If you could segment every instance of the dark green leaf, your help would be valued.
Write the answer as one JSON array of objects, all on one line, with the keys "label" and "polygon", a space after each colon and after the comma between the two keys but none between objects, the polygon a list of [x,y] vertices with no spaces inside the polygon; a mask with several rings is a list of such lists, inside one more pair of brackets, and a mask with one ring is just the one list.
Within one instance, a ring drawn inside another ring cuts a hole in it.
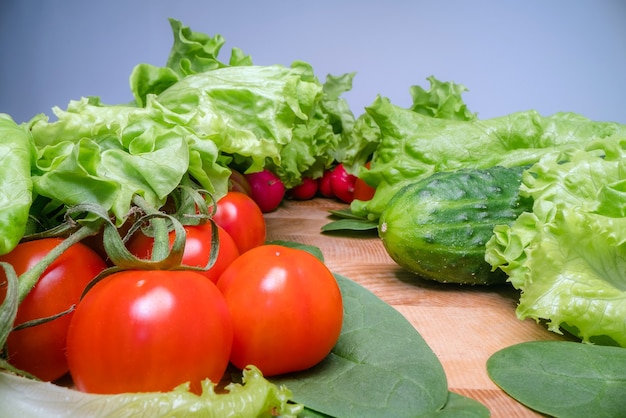
[{"label": "dark green leaf", "polygon": [[487,370],[492,380],[513,398],[532,409],[556,417],[613,417],[624,416],[626,409],[626,348],[594,345],[567,341],[537,341],[517,344],[503,349],[492,355],[487,362]]},{"label": "dark green leaf", "polygon": [[378,228],[378,223],[373,221],[366,220],[360,219],[342,219],[333,221],[321,227],[322,232],[338,231],[343,230],[361,231],[370,230],[374,230]]},{"label": "dark green leaf", "polygon": [[349,209],[341,209],[339,210],[329,210],[329,214],[330,213],[334,216],[339,218],[348,219],[364,220],[368,219],[358,215],[356,215]]},{"label": "dark green leaf", "polygon": [[294,401],[304,404],[309,409],[332,416],[345,418],[354,417],[362,418],[387,416],[396,418],[429,415],[443,408],[448,399],[447,380],[442,366],[435,354],[412,325],[395,309],[358,284],[340,275],[335,275],[341,288],[344,302],[344,324],[339,342],[325,360],[307,371],[270,379],[275,383],[286,385],[294,394]]},{"label": "dark green leaf", "polygon": [[443,409],[440,410],[431,415],[434,418],[490,418],[490,411],[481,403],[473,399],[462,396],[453,392],[449,392],[448,402],[446,404]]}]

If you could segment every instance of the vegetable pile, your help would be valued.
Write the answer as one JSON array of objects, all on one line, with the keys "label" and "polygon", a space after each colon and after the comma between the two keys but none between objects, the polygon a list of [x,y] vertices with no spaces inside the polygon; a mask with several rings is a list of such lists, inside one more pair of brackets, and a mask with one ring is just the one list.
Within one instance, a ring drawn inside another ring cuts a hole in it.
[{"label": "vegetable pile", "polygon": [[[0,132],[6,175],[0,179],[2,218],[0,334],[0,367],[30,380],[2,373],[2,413],[36,414],[42,407],[46,414],[132,414],[139,409],[174,415],[180,410],[205,416],[344,415],[346,407],[353,416],[377,416],[383,408],[403,416],[419,411],[433,413],[462,405],[484,416],[486,409],[476,402],[448,392],[441,364],[409,322],[363,288],[329,272],[319,251],[291,243],[267,243],[263,213],[274,210],[284,198],[308,199],[319,194],[349,202],[354,199],[357,177],[346,168],[365,165],[367,153],[351,138],[355,119],[340,94],[350,89],[353,74],[327,78],[325,85],[319,82],[308,64],[296,61],[292,66],[254,66],[249,58],[235,48],[227,65],[216,57],[225,40],[196,33],[171,19],[175,42],[166,66],[137,65],[130,77],[134,103],[107,106],[96,97],[85,97],[54,110],[56,121],[39,114],[20,126],[3,113]],[[390,384],[388,391],[373,390],[388,401],[360,404],[361,391],[342,387],[343,403],[333,402],[329,393],[301,383],[323,379],[361,380],[390,366],[379,348],[385,337],[410,336],[395,347],[411,367],[397,365],[399,375],[383,373]],[[34,381],[56,381],[70,375],[75,391]],[[11,392],[40,391],[36,404]],[[376,312],[381,324],[368,324],[369,311]],[[295,386],[293,392],[282,384],[283,380]]]},{"label": "vegetable pile", "polygon": [[[572,333],[584,342],[626,347],[625,210],[626,126],[565,112],[546,117],[529,110],[483,121],[462,102],[464,86],[430,77],[430,90],[412,86],[413,105],[404,109],[379,96],[356,118],[341,95],[351,89],[354,73],[330,76],[321,84],[308,62],[261,66],[235,47],[226,63],[218,58],[225,39],[196,32],[170,18],[174,42],[165,66],[138,64],[130,76],[133,103],[108,105],[96,97],[84,97],[54,110],[56,121],[42,114],[19,126],[7,114],[0,114],[0,266],[0,367],[16,374],[51,382],[70,374],[77,391],[0,372],[0,413],[29,411],[29,400],[13,394],[37,390],[48,413],[59,413],[58,397],[72,400],[71,413],[132,414],[140,408],[168,415],[183,411],[204,416],[404,416],[450,414],[461,410],[474,416],[489,416],[486,407],[449,391],[442,366],[414,328],[400,314],[355,283],[328,270],[320,250],[295,243],[267,243],[264,214],[277,209],[285,199],[333,198],[345,203],[347,210],[332,212],[341,219],[323,227],[323,231],[376,229],[390,255],[402,266],[429,280],[468,284],[510,283],[521,292],[517,316],[547,322],[550,331]],[[489,366],[492,378],[511,394],[520,392],[503,363],[507,351],[494,357]],[[544,411],[535,393],[520,395],[529,406]]]},{"label": "vegetable pile", "polygon": [[[379,96],[360,119],[373,120],[374,124],[358,123],[361,136],[378,136],[378,145],[372,155],[370,168],[360,171],[359,177],[376,190],[370,200],[353,200],[349,216],[360,218],[361,224],[348,223],[347,229],[364,229],[363,225],[376,226],[392,257],[402,265],[426,278],[447,282],[481,284],[507,281],[522,291],[517,313],[521,319],[529,317],[547,321],[550,330],[560,333],[565,330],[580,337],[583,341],[626,346],[625,300],[622,226],[625,219],[624,171],[623,160],[626,143],[626,126],[618,123],[592,121],[578,114],[563,112],[545,118],[532,110],[483,121],[467,110],[461,97],[464,88],[431,78],[431,92],[414,88],[414,105],[408,109],[400,108]],[[523,170],[521,182],[514,176],[500,184],[491,184],[492,180],[473,182],[466,179],[497,167]],[[494,215],[500,192],[520,197],[520,206],[514,199],[508,204],[513,216],[497,219]],[[491,268],[492,274],[478,275],[475,265],[464,265],[477,247],[482,249],[477,256],[484,259],[481,268]],[[478,229],[487,224],[490,231],[480,239]],[[495,187],[480,197],[478,189]],[[388,228],[398,232],[395,236],[387,233]],[[394,221],[386,222],[385,214]]]}]

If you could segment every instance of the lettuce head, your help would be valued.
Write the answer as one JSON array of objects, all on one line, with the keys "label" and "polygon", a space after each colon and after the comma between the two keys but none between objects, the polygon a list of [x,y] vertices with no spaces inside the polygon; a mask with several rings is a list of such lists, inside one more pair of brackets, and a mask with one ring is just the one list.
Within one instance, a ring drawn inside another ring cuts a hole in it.
[{"label": "lettuce head", "polygon": [[532,197],[534,201],[533,211],[522,214],[511,226],[496,226],[492,239],[486,244],[486,259],[494,267],[505,271],[514,287],[522,291],[516,312],[519,319],[532,318],[538,321],[546,320],[549,330],[559,333],[565,328],[587,342],[626,346],[626,135],[616,135],[591,142],[586,146],[564,152],[550,152],[525,172],[520,193]]}]

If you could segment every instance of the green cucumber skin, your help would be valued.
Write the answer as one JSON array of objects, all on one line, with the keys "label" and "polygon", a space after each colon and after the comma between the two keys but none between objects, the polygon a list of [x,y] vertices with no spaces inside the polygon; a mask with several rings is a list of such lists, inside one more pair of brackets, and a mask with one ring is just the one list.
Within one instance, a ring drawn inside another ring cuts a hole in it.
[{"label": "green cucumber skin", "polygon": [[519,189],[523,167],[509,168],[497,166],[487,169],[468,169],[450,172],[438,172],[427,178],[403,187],[391,200],[380,218],[378,231],[387,252],[394,261],[406,269],[427,279],[443,282],[470,284],[492,284],[506,281],[506,274],[499,270],[493,271],[484,258],[486,242],[491,238],[495,225],[512,223],[523,211],[530,210],[531,202],[519,198]]}]

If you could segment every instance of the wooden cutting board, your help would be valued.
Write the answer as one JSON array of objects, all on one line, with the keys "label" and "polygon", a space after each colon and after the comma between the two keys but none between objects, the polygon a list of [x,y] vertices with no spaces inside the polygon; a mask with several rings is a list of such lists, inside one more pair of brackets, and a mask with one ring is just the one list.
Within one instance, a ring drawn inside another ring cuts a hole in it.
[{"label": "wooden cutting board", "polygon": [[490,410],[492,418],[537,417],[543,416],[518,403],[497,387],[489,378],[486,371],[486,361],[495,351],[523,341],[566,339],[532,320],[521,321],[514,316],[519,293],[509,284],[491,287],[473,287],[436,283],[424,280],[402,269],[389,257],[375,232],[321,233],[320,228],[332,220],[329,209],[347,209],[347,205],[331,199],[316,198],[308,201],[286,201],[275,211],[265,215],[268,232],[268,240],[288,240],[319,247],[322,251],[327,265],[331,271],[345,276],[364,286],[404,315],[417,330],[433,350],[442,363],[448,379],[449,390],[480,401]]}]

